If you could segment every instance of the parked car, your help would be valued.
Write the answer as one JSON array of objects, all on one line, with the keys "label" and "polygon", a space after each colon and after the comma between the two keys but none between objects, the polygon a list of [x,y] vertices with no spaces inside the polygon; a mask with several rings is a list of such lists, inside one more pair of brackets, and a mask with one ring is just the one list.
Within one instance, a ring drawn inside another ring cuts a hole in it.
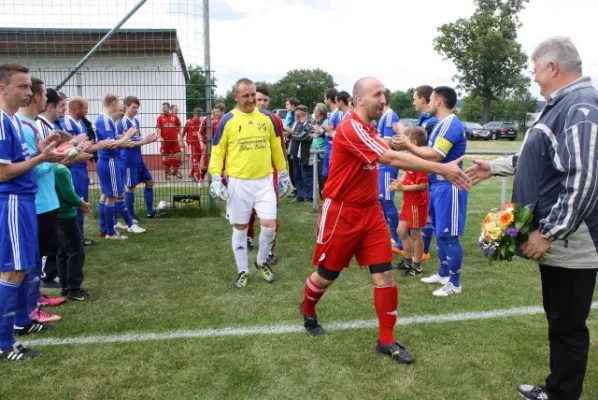
[{"label": "parked car", "polygon": [[469,140],[475,139],[479,139],[490,140],[490,131],[482,127],[479,123],[473,122],[464,121],[463,123],[465,130],[466,134],[466,138]]},{"label": "parked car", "polygon": [[513,141],[517,138],[518,132],[517,122],[507,122],[493,121],[485,124],[483,128],[490,131],[490,139],[495,140],[505,138]]},{"label": "parked car", "polygon": [[274,112],[273,113],[277,115],[284,121],[286,117],[288,111],[285,109],[276,109],[272,111]]},{"label": "parked car", "polygon": [[400,121],[403,124],[407,127],[411,127],[416,126],[417,122],[417,120],[416,119],[408,118],[401,118]]}]

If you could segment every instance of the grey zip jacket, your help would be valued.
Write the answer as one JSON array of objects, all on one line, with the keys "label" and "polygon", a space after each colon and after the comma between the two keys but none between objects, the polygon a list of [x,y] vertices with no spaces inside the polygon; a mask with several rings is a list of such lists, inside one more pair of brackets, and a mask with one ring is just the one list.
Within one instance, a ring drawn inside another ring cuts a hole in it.
[{"label": "grey zip jacket", "polygon": [[514,175],[512,202],[533,206],[534,212],[532,230],[539,230],[543,237],[552,241],[545,265],[574,269],[585,269],[598,268],[598,142],[598,91],[593,87],[589,77],[583,77],[553,93],[546,106],[527,133],[517,155],[490,161],[491,170],[494,176]]}]

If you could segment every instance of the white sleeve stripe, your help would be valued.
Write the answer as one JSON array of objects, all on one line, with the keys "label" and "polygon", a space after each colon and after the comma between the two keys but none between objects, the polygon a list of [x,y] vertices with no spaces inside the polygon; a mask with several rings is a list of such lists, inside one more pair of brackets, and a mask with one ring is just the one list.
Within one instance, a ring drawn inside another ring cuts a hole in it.
[{"label": "white sleeve stripe", "polygon": [[538,124],[533,127],[539,129],[547,136],[551,143],[554,153],[553,160],[557,169],[562,172],[565,172],[565,169],[562,164],[559,157],[558,152],[558,143],[554,134],[550,128],[546,125],[542,123],[543,124]]},{"label": "white sleeve stripe", "polygon": [[10,160],[0,159],[0,164],[12,164],[12,161]]},{"label": "white sleeve stripe", "polygon": [[431,148],[440,154],[445,158],[447,157],[447,154],[446,154],[441,150],[435,147]]},{"label": "white sleeve stripe", "polygon": [[0,112],[0,140],[6,140],[4,126],[4,113],[2,112]]},{"label": "white sleeve stripe", "polygon": [[443,121],[444,125],[443,125],[439,134],[437,137],[444,137],[448,130],[450,126],[454,115],[452,115],[448,117]]},{"label": "white sleeve stripe", "polygon": [[382,155],[386,149],[377,142],[377,141],[367,134],[361,125],[352,120],[352,124],[359,138],[373,151],[378,155]]},{"label": "white sleeve stripe", "polygon": [[340,132],[347,141],[356,151],[360,153],[363,158],[368,162],[370,162],[369,158],[358,148],[354,145],[344,132],[344,131],[342,127],[340,127]]}]

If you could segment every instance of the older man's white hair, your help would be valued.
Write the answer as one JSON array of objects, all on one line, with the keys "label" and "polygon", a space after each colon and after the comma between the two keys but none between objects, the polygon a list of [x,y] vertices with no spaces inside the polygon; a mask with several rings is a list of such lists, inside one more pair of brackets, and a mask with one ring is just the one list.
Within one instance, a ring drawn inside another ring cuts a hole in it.
[{"label": "older man's white hair", "polygon": [[565,72],[582,72],[582,63],[581,58],[577,49],[569,37],[556,37],[545,40],[539,44],[531,56],[531,60],[543,67],[545,67],[551,62],[559,65]]}]

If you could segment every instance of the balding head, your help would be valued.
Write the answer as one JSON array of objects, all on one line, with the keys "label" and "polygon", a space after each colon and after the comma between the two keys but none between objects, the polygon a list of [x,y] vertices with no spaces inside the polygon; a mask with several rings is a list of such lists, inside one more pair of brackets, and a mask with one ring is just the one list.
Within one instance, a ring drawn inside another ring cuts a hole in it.
[{"label": "balding head", "polygon": [[358,80],[353,87],[353,102],[355,109],[354,110],[362,121],[369,124],[373,120],[379,119],[382,115],[386,104],[385,95],[385,89],[383,84],[378,79],[370,77],[366,77]]},{"label": "balding head", "polygon": [[88,102],[84,97],[80,96],[73,96],[70,100],[68,105],[68,109],[69,115],[78,120],[83,118],[86,116],[88,109]]}]

